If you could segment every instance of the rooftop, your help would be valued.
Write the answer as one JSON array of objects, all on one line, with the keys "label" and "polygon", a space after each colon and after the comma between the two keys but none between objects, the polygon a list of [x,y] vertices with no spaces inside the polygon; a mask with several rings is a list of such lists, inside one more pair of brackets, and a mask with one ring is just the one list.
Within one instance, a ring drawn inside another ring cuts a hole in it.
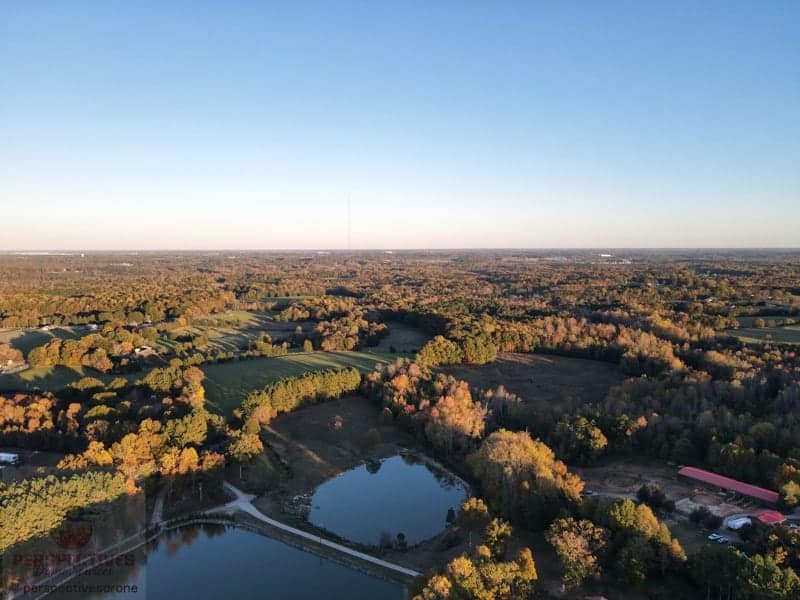
[{"label": "rooftop", "polygon": [[678,474],[701,482],[734,492],[772,504],[777,504],[779,501],[779,493],[754,485],[743,482],[695,467],[683,467],[678,472]]}]

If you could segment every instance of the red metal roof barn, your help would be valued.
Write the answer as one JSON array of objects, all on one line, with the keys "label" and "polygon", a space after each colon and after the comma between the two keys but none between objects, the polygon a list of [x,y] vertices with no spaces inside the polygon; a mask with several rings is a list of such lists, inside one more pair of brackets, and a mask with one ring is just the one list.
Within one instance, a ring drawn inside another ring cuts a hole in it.
[{"label": "red metal roof barn", "polygon": [[680,475],[696,481],[740,494],[767,504],[777,505],[779,501],[779,493],[754,485],[746,483],[708,471],[694,467],[683,467],[677,472]]}]

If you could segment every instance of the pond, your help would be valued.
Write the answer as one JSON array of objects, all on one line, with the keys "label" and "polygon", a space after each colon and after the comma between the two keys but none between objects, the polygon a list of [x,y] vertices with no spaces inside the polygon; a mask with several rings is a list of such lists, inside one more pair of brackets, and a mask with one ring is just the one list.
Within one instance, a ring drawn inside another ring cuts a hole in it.
[{"label": "pond", "polygon": [[[246,530],[218,525],[193,525],[164,534],[146,553],[146,562],[142,556],[132,566],[111,566],[99,573],[85,574],[69,582],[73,589],[47,597],[63,599],[119,600],[123,599],[214,600],[222,598],[272,600],[317,600],[321,598],[341,598],[371,600],[401,600],[404,596],[403,585],[374,577],[275,540]],[[88,586],[111,586],[111,591],[90,593]]]},{"label": "pond", "polygon": [[379,545],[397,542],[398,534],[403,534],[406,544],[412,545],[436,535],[446,527],[449,511],[452,518],[468,494],[464,484],[450,473],[407,454],[365,464],[328,481],[318,487],[311,499],[310,522],[345,539],[368,545]]}]

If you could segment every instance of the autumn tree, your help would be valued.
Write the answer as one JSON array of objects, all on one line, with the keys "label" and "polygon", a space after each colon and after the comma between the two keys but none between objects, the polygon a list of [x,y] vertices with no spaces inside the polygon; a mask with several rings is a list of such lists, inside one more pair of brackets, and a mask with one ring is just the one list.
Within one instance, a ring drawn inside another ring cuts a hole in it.
[{"label": "autumn tree", "polygon": [[468,386],[465,382],[459,382],[446,390],[444,395],[434,400],[431,404],[425,427],[426,436],[434,445],[445,450],[448,454],[456,450],[464,450],[469,448],[471,442],[481,437],[484,429],[487,410],[484,406],[473,401]]},{"label": "autumn tree", "polygon": [[263,452],[263,444],[259,436],[253,433],[240,433],[233,437],[228,447],[228,453],[239,465],[239,478],[242,479],[242,468],[244,463],[248,462]]},{"label": "autumn tree", "polygon": [[586,578],[599,575],[600,569],[598,554],[606,545],[609,537],[608,531],[586,519],[576,520],[572,518],[565,518],[554,521],[547,530],[546,539],[554,547],[563,571],[562,580],[566,589],[580,586]]},{"label": "autumn tree", "polygon": [[472,548],[472,535],[484,529],[489,524],[490,516],[488,508],[482,499],[475,497],[469,497],[462,502],[457,523],[469,531],[469,547]]},{"label": "autumn tree", "polygon": [[426,343],[420,350],[415,358],[415,362],[423,367],[433,367],[441,365],[457,364],[461,362],[463,358],[463,354],[457,343],[442,336],[438,335]]},{"label": "autumn tree", "polygon": [[608,445],[608,441],[606,437],[594,421],[581,416],[577,417],[564,416],[557,424],[554,435],[559,455],[568,462],[583,465],[593,464]]},{"label": "autumn tree", "polygon": [[578,502],[584,485],[579,477],[569,472],[563,462],[556,460],[553,451],[542,442],[533,440],[527,432],[513,432],[501,429],[493,433],[483,441],[480,448],[469,457],[468,461],[476,478],[479,482],[491,508],[507,518],[523,522],[534,528],[542,528],[548,525],[564,507]]},{"label": "autumn tree", "polygon": [[495,558],[500,558],[505,556],[509,541],[510,541],[512,530],[508,522],[499,518],[493,518],[487,525],[484,532],[484,540],[486,545],[490,550]]}]

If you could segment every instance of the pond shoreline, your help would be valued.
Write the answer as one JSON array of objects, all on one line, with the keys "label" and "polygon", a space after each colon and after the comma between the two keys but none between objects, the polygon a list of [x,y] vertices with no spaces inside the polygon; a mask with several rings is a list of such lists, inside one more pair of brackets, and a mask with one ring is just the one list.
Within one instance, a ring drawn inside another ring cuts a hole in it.
[{"label": "pond shoreline", "polygon": [[308,511],[300,515],[309,526],[352,544],[380,551],[390,548],[401,551],[407,551],[443,534],[454,521],[462,501],[470,495],[471,487],[463,479],[427,456],[414,451],[399,451],[392,456],[359,462],[356,466],[324,481],[309,493],[302,496]]},{"label": "pond shoreline", "polygon": [[[216,516],[212,514],[176,518],[149,534],[145,531],[135,533],[103,552],[104,560],[99,563],[92,557],[38,581],[27,583],[24,587],[40,588],[48,585],[49,591],[28,592],[9,590],[4,596],[4,600],[41,600],[49,596],[60,587],[92,570],[111,563],[118,558],[146,547],[168,533],[195,526],[212,525],[243,530],[268,538],[306,553],[312,554],[368,576],[378,578],[402,586],[405,596],[409,595],[407,585],[415,578],[408,576],[403,576],[399,573],[333,550],[311,540],[296,536],[258,520],[246,513],[227,515],[223,513]],[[107,554],[111,548],[114,548],[113,553]]]}]

